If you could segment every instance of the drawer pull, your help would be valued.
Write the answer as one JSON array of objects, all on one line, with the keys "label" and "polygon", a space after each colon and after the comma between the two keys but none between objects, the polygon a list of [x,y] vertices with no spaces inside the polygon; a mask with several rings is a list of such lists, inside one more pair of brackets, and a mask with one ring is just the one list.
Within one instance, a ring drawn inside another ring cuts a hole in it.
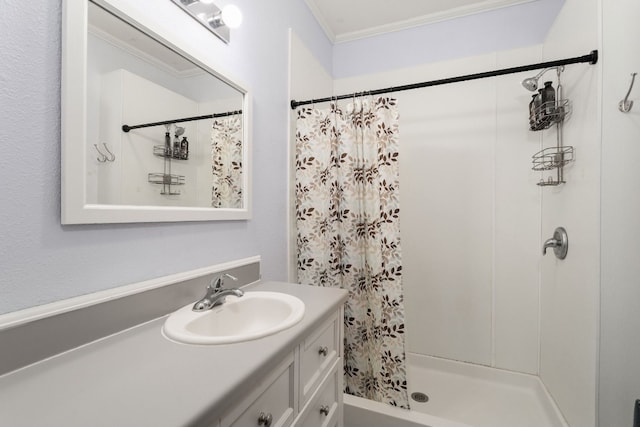
[{"label": "drawer pull", "polygon": [[319,411],[321,415],[327,416],[329,413],[329,411],[330,409],[328,405],[324,405],[322,406],[321,406]]},{"label": "drawer pull", "polygon": [[328,354],[328,348],[327,346],[323,346],[319,348],[318,353],[321,355],[326,357]]},{"label": "drawer pull", "polygon": [[264,412],[259,413],[258,424],[260,426],[264,425],[266,427],[270,427],[272,423],[273,419],[272,414],[270,413],[265,414]]}]

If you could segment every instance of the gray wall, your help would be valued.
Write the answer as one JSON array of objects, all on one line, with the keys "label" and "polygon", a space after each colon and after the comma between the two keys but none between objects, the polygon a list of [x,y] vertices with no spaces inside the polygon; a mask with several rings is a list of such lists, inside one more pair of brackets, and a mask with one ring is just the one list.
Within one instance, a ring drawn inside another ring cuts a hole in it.
[{"label": "gray wall", "polygon": [[334,49],[333,74],[336,79],[393,70],[459,58],[464,58],[504,50],[541,44],[566,0],[538,0],[534,1],[437,22],[400,31],[336,44]]},{"label": "gray wall", "polygon": [[[0,65],[0,138],[2,150],[0,157],[1,208],[0,215],[0,314],[169,274],[248,256],[262,255],[262,277],[279,280],[286,278],[287,99],[288,27],[293,27],[326,68],[331,69],[331,46],[303,2],[298,0],[255,1],[249,0],[234,1],[244,12],[244,25],[232,33],[232,43],[227,46],[169,2],[151,7],[153,2],[128,0],[166,26],[176,26],[184,39],[192,38],[217,57],[227,73],[239,77],[253,93],[253,219],[249,221],[75,226],[60,226],[60,124],[61,0],[26,2],[2,1],[0,17],[0,44],[3,50]],[[170,19],[159,15],[170,7],[176,8]]]}]

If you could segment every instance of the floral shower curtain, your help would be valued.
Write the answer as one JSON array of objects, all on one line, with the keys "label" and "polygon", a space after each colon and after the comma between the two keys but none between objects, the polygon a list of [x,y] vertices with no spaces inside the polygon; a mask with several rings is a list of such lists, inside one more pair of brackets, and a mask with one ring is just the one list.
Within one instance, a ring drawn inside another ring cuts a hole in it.
[{"label": "floral shower curtain", "polygon": [[243,201],[242,184],[242,116],[233,116],[231,117],[215,119],[211,131],[211,149],[212,171],[212,199],[211,206],[219,208],[242,208]]},{"label": "floral shower curtain", "polygon": [[347,393],[404,408],[408,408],[404,339],[404,311],[401,272],[399,221],[398,124],[397,100],[386,97],[370,100],[356,100],[343,111],[334,103],[329,109],[301,108],[297,113],[296,148],[296,203],[298,278],[300,283],[348,289],[349,297],[345,307],[345,389]]}]

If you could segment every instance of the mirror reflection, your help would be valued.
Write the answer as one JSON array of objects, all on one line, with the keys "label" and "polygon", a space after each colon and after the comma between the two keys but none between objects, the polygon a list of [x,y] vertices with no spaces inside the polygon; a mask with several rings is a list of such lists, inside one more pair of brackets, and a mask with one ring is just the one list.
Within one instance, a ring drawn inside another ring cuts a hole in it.
[{"label": "mirror reflection", "polygon": [[86,203],[102,205],[170,206],[189,207],[243,208],[243,94],[200,67],[90,1],[88,15],[87,61],[87,112]]}]

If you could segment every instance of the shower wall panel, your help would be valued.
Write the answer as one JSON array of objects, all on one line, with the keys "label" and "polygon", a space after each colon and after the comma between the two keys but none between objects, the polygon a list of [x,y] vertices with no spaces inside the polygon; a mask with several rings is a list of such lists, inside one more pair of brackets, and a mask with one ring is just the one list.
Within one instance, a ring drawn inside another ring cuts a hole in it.
[{"label": "shower wall panel", "polygon": [[[495,125],[495,82],[475,81],[400,94],[401,134],[401,227],[409,344],[409,351],[487,365],[491,365],[492,275],[492,228],[493,164]],[[477,61],[478,67],[484,69],[493,67],[493,58],[482,58]]]},{"label": "shower wall panel", "polygon": [[[541,190],[536,184],[540,178],[539,174],[531,171],[531,155],[539,150],[541,141],[540,132],[529,132],[525,107],[531,100],[531,93],[522,89],[521,80],[532,75],[528,72],[496,78],[496,89],[497,113],[496,118],[494,220],[494,366],[506,369],[534,374],[538,373],[539,333],[539,279],[540,253],[540,206]],[[496,68],[502,68],[535,62],[541,59],[542,49],[538,46],[497,55]]]},{"label": "shower wall panel", "polygon": [[[564,143],[575,147],[576,161],[564,171],[566,184],[560,187],[544,189],[542,203],[542,239],[550,238],[556,226],[565,226],[569,236],[569,252],[567,258],[561,261],[549,255],[542,258],[541,271],[541,335],[540,376],[571,426],[592,427],[596,425],[596,390],[600,260],[600,175],[601,153],[601,86],[600,79],[601,67],[607,63],[607,52],[601,49],[601,61],[595,66],[584,65],[568,66],[563,75],[565,96],[572,101],[573,110],[564,127]],[[599,20],[599,0],[567,0],[544,45],[544,59],[548,60],[583,54],[600,47]],[[545,148],[556,144],[556,134],[551,130],[543,134]],[[603,108],[617,108],[614,103]],[[619,78],[626,79],[621,69]],[[617,96],[624,96],[624,89]]]}]

